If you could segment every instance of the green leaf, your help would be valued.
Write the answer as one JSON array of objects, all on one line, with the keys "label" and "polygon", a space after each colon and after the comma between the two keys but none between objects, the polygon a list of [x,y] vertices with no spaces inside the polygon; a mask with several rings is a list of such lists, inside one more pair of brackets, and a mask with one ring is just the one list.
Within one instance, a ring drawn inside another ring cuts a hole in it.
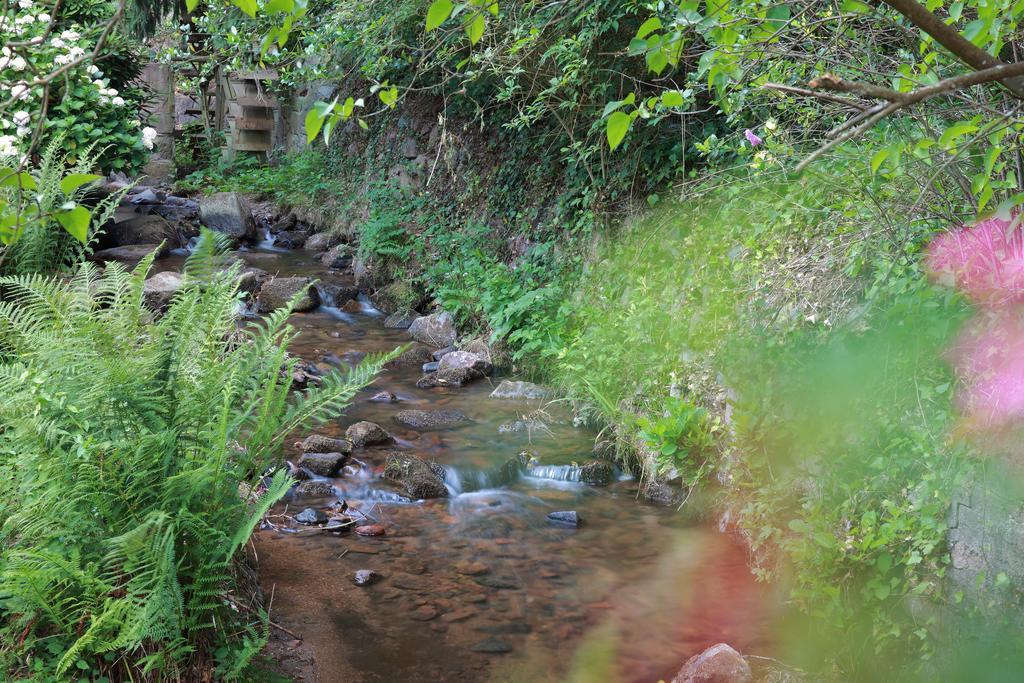
[{"label": "green leaf", "polygon": [[61,180],[60,185],[61,192],[66,195],[71,195],[74,191],[87,184],[101,179],[102,176],[94,174],[88,174],[74,173],[66,176]]},{"label": "green leaf", "polygon": [[490,4],[487,8],[490,13],[494,16],[499,16],[499,4],[496,0]]},{"label": "green leaf", "polygon": [[364,119],[358,117],[357,121],[359,126],[364,130],[368,130],[369,127],[367,123]]},{"label": "green leaf", "polygon": [[628,115],[622,112],[616,111],[611,114],[607,121],[606,128],[606,133],[609,146],[611,150],[614,150],[620,145],[628,131],[632,122],[632,118]]},{"label": "green leaf", "polygon": [[232,4],[239,8],[242,11],[249,16],[255,18],[257,9],[257,4],[256,0],[231,0]]},{"label": "green leaf", "polygon": [[77,206],[72,209],[57,214],[56,218],[70,235],[83,244],[88,240],[88,229],[91,217],[89,212],[85,207]]},{"label": "green leaf", "polygon": [[486,24],[482,13],[478,12],[465,24],[465,30],[470,40],[471,44],[475,45],[482,37],[485,31]]},{"label": "green leaf", "polygon": [[642,23],[636,33],[636,37],[641,39],[644,38],[656,30],[660,30],[663,26],[661,20],[657,17],[651,17]]},{"label": "green leaf", "polygon": [[290,13],[294,8],[295,4],[294,0],[268,0],[263,10],[268,14],[281,13]]},{"label": "green leaf", "polygon": [[668,65],[669,61],[664,49],[659,47],[648,52],[645,58],[646,63],[650,71],[658,75],[662,73]]},{"label": "green leaf", "polygon": [[391,108],[394,108],[396,104],[398,96],[398,91],[397,87],[390,87],[392,88],[381,89],[378,93],[379,98],[383,104]]},{"label": "green leaf", "polygon": [[189,14],[193,13],[198,6],[200,0],[186,0],[186,9]]},{"label": "green leaf", "polygon": [[880,166],[888,157],[890,153],[889,148],[884,148],[879,150],[873,155],[870,163],[871,169],[871,173],[875,174]]},{"label": "green leaf", "polygon": [[319,134],[325,119],[335,105],[336,101],[331,103],[321,102],[316,102],[305,116],[304,124],[307,140],[307,144],[311,144]]},{"label": "green leaf", "polygon": [[434,30],[440,26],[451,14],[453,10],[453,3],[449,0],[434,0],[428,10],[426,20],[426,31],[429,32]]},{"label": "green leaf", "polygon": [[666,107],[681,107],[685,104],[685,100],[681,92],[677,90],[670,90],[662,93],[661,100],[662,105]]},{"label": "green leaf", "polygon": [[32,191],[37,189],[36,182],[28,172],[17,172],[12,168],[0,168],[0,187],[10,187],[19,188],[25,191]]},{"label": "green leaf", "polygon": [[766,13],[766,17],[770,22],[775,30],[780,30],[791,17],[791,8],[787,5],[777,5],[769,9]]}]

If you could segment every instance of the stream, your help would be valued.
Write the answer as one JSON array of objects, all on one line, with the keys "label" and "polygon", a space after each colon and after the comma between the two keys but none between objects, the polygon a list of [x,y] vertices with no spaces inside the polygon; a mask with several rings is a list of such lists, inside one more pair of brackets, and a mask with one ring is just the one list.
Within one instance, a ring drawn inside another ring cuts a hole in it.
[{"label": "stream", "polygon": [[[770,652],[773,610],[769,587],[756,583],[748,569],[746,551],[733,539],[672,509],[644,503],[638,497],[638,483],[617,471],[617,480],[604,488],[578,483],[575,464],[591,460],[595,432],[574,427],[568,410],[558,402],[504,400],[488,397],[499,379],[480,379],[460,388],[417,389],[421,369],[414,365],[387,370],[357,396],[343,418],[295,436],[297,441],[312,433],[341,438],[348,426],[362,419],[378,423],[394,437],[394,443],[355,450],[340,476],[328,481],[336,495],[316,498],[290,496],[272,511],[283,518],[307,507],[325,509],[341,500],[387,529],[382,537],[321,533],[291,524],[257,532],[254,545],[260,578],[273,621],[298,635],[314,661],[295,671],[308,679],[349,683],[413,681],[566,681],[670,681],[686,659],[715,643],[726,642],[745,654]],[[390,350],[411,340],[406,330],[384,329],[382,315],[365,301],[351,312],[325,307],[291,316],[299,335],[289,351],[312,362],[357,363],[365,353]],[[412,502],[381,475],[386,454],[397,449],[444,466],[449,497]],[[251,265],[281,276],[308,275],[327,283],[353,284],[349,273],[326,270],[309,251],[276,249],[268,242],[238,255]],[[471,421],[449,429],[417,432],[394,421],[395,412],[408,409],[459,410]],[[498,427],[542,409],[545,428],[508,432]],[[545,517],[552,511],[576,511],[583,522],[577,529],[552,526]],[[526,450],[535,464],[512,475],[504,465]],[[372,570],[382,577],[371,586],[357,586],[353,579],[357,570]],[[158,263],[160,270],[180,268],[181,254]],[[395,394],[396,403],[370,401],[381,390]],[[284,457],[294,462],[300,455],[290,438]]]}]

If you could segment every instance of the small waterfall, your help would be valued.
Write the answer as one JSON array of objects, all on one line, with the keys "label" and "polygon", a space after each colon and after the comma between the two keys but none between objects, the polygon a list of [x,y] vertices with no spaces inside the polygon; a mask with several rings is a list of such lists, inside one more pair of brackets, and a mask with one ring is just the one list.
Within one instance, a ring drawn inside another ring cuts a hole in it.
[{"label": "small waterfall", "polygon": [[450,495],[455,496],[466,493],[493,489],[507,486],[517,479],[522,473],[522,468],[518,461],[511,460],[501,466],[489,469],[482,469],[470,467],[459,467],[451,465],[439,465],[444,471],[444,481]]},{"label": "small waterfall", "polygon": [[265,227],[260,230],[261,238],[252,248],[256,250],[267,251],[279,253],[284,253],[290,250],[275,246],[276,239],[271,233],[269,229]]},{"label": "small waterfall", "polygon": [[384,314],[373,305],[365,294],[361,293],[357,296],[357,300],[361,308],[361,312],[367,315],[377,316],[381,316]]},{"label": "small waterfall", "polygon": [[579,466],[573,465],[540,465],[536,466],[531,466],[526,469],[526,476],[534,478],[541,479],[564,482],[579,482],[581,476],[582,470]]},{"label": "small waterfall", "polygon": [[315,287],[319,297],[320,303],[319,310],[336,319],[349,323],[355,322],[355,317],[334,305],[333,295],[326,290],[321,283],[317,283]]}]

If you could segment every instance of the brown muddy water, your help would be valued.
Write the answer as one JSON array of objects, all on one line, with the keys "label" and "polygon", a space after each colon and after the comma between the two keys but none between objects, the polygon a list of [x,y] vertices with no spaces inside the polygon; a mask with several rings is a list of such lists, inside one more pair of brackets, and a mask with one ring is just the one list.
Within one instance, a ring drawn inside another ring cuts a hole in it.
[{"label": "brown muddy water", "polygon": [[[771,626],[775,616],[771,590],[750,577],[745,551],[729,537],[674,510],[638,501],[638,483],[624,476],[603,489],[572,482],[573,463],[590,459],[595,433],[574,427],[563,405],[488,398],[497,380],[480,380],[458,389],[417,389],[418,366],[388,370],[358,396],[341,420],[317,427],[314,432],[341,437],[348,425],[361,420],[375,421],[394,436],[396,444],[356,451],[342,476],[332,481],[337,497],[285,500],[274,513],[296,513],[308,506],[325,508],[339,499],[387,527],[384,537],[294,533],[297,528],[259,531],[254,545],[261,579],[273,620],[297,634],[315,657],[315,672],[303,672],[322,682],[509,681],[670,681],[685,660],[713,643],[726,642],[746,654],[765,654],[772,649]],[[291,318],[300,335],[290,350],[305,360],[355,363],[367,352],[391,350],[410,341],[407,331],[384,329],[383,316],[366,303],[358,314],[323,308]],[[400,450],[446,466],[449,498],[407,502],[380,476],[387,451]],[[352,283],[344,273],[326,271],[307,251],[276,252],[257,249],[239,254],[252,265],[280,275],[311,275],[325,282]],[[407,409],[459,409],[472,421],[451,429],[417,432],[394,421],[394,413]],[[533,451],[542,466],[514,479],[501,475],[502,465],[523,451]],[[549,429],[503,434],[498,427],[541,408]],[[554,528],[546,520],[547,512],[575,509],[584,521],[579,529]],[[384,578],[369,587],[356,587],[352,575],[363,568],[378,572]],[[370,402],[370,397],[383,390],[397,395],[397,403]],[[181,259],[172,257],[158,267],[175,267]],[[298,455],[290,443],[284,457],[295,460]]]}]

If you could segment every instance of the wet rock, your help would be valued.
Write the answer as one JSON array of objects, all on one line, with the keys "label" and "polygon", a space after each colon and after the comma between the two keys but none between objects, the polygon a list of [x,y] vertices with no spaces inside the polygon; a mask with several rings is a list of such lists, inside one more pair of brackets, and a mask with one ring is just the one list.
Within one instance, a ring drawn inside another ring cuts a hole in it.
[{"label": "wet rock", "polygon": [[416,388],[427,389],[439,386],[437,373],[429,373],[416,381]]},{"label": "wet rock", "polygon": [[257,297],[257,305],[260,313],[269,313],[285,307],[293,297],[300,295],[293,310],[299,312],[313,310],[319,303],[319,297],[316,288],[312,286],[312,279],[305,277],[276,277],[263,284]]},{"label": "wet rock", "polygon": [[321,283],[319,287],[322,300],[328,305],[340,307],[358,297],[358,289],[351,285],[342,285],[331,283]]},{"label": "wet rock", "polygon": [[366,537],[374,537],[386,535],[386,529],[383,525],[377,524],[371,524],[367,525],[363,525],[355,527],[355,534]]},{"label": "wet rock", "polygon": [[328,519],[327,515],[322,511],[312,508],[306,508],[295,516],[294,518],[296,522],[304,525],[313,525],[325,523]]},{"label": "wet rock", "polygon": [[750,683],[753,679],[752,672],[748,664],[739,653],[727,644],[721,643],[711,647],[687,661],[671,683]]},{"label": "wet rock", "polygon": [[316,252],[325,251],[336,245],[340,244],[342,240],[339,236],[329,233],[317,233],[308,237],[303,248],[307,250]]},{"label": "wet rock", "polygon": [[437,386],[454,387],[460,387],[469,382],[480,377],[479,374],[468,368],[452,368],[440,370],[434,374],[434,383]]},{"label": "wet rock", "polygon": [[249,204],[242,195],[234,192],[220,192],[199,199],[200,220],[202,224],[215,231],[226,234],[238,240],[252,240],[256,238],[256,225]]},{"label": "wet rock", "polygon": [[433,352],[432,356],[436,361],[440,361],[444,356],[457,350],[455,346],[450,346],[442,349],[439,349]]},{"label": "wet rock", "polygon": [[355,448],[363,448],[367,446],[384,443],[391,441],[392,437],[376,423],[365,421],[361,421],[350,426],[346,431],[346,435]]},{"label": "wet rock", "polygon": [[429,621],[437,617],[439,614],[438,610],[433,605],[422,605],[411,612],[411,618],[418,621]]},{"label": "wet rock", "polygon": [[280,231],[276,231],[274,235],[274,246],[290,249],[298,249],[304,246],[308,238],[308,232],[300,230],[284,230]]},{"label": "wet rock", "polygon": [[368,400],[372,402],[385,403],[393,403],[399,400],[396,395],[388,391],[382,391],[377,393]]},{"label": "wet rock", "polygon": [[239,274],[237,282],[239,291],[249,295],[255,294],[269,276],[267,272],[257,268],[248,268]]},{"label": "wet rock", "polygon": [[580,482],[597,486],[608,486],[614,479],[614,469],[610,463],[602,460],[591,460],[580,467]]},{"label": "wet rock", "polygon": [[406,311],[416,308],[425,298],[421,291],[416,290],[407,280],[396,280],[374,291],[369,297],[374,306],[385,313],[391,314],[397,311]]},{"label": "wet rock", "polygon": [[181,274],[176,272],[168,271],[157,273],[145,280],[143,294],[145,302],[151,309],[162,312],[166,310],[174,296],[183,287],[183,278]]},{"label": "wet rock", "polygon": [[444,355],[439,362],[438,373],[458,372],[470,379],[483,378],[492,372],[493,366],[490,362],[475,354],[465,351],[454,351]]},{"label": "wet rock", "polygon": [[162,192],[158,193],[153,188],[146,188],[141,191],[129,196],[129,201],[134,204],[155,204],[163,202],[166,198],[166,194]]},{"label": "wet rock", "polygon": [[476,581],[479,585],[498,590],[515,590],[520,587],[518,583],[513,580],[504,577],[490,576],[484,576],[476,577]]},{"label": "wet rock", "polygon": [[409,328],[409,332],[413,339],[438,348],[443,348],[453,345],[457,337],[457,333],[455,328],[454,319],[449,312],[442,312],[426,316],[422,316],[413,321]]},{"label": "wet rock", "polygon": [[352,261],[351,249],[347,245],[339,244],[332,247],[319,257],[322,264],[329,269],[341,269],[346,268],[351,265]]},{"label": "wet rock", "polygon": [[436,361],[433,361],[422,364],[422,371],[425,373],[430,373],[438,371],[439,367],[439,363]]},{"label": "wet rock", "polygon": [[316,475],[326,477],[335,477],[344,465],[348,458],[347,454],[337,453],[306,453],[301,456],[298,462],[299,466],[306,469]]},{"label": "wet rock", "polygon": [[421,410],[405,410],[399,412],[394,416],[397,421],[411,428],[420,430],[451,427],[469,421],[469,417],[460,411],[452,410],[435,410],[431,411]]},{"label": "wet rock", "polygon": [[502,424],[498,427],[498,433],[536,432],[543,432],[548,430],[547,426],[544,422],[534,419],[521,419]]},{"label": "wet rock", "polygon": [[667,506],[674,506],[680,504],[684,497],[684,492],[680,487],[671,485],[654,479],[650,479],[643,486],[641,490],[641,496],[648,501]]},{"label": "wet rock", "polygon": [[478,642],[470,648],[473,652],[488,654],[498,654],[511,652],[513,648],[508,642],[495,638],[489,638]]},{"label": "wet rock", "polygon": [[88,257],[91,261],[116,261],[128,263],[138,262],[153,252],[157,252],[156,259],[165,258],[171,249],[165,244],[134,244],[96,251]]},{"label": "wet rock", "polygon": [[335,490],[332,484],[326,481],[305,481],[297,486],[294,492],[295,496],[299,497],[320,498],[327,497],[335,495]]},{"label": "wet rock", "polygon": [[570,528],[576,528],[582,523],[581,519],[576,511],[556,511],[548,514],[547,519],[550,524],[561,527]]},{"label": "wet rock", "polygon": [[412,323],[420,315],[413,311],[405,310],[399,310],[387,316],[384,322],[384,327],[388,329],[408,329]]},{"label": "wet rock", "polygon": [[380,574],[372,570],[363,569],[355,572],[353,579],[355,584],[362,587],[374,584],[382,578]]},{"label": "wet rock", "polygon": [[459,344],[460,350],[472,353],[490,362],[493,362],[494,356],[490,347],[483,339],[475,339]]},{"label": "wet rock", "polygon": [[388,363],[386,367],[399,367],[403,366],[416,365],[420,366],[425,363],[432,361],[432,352],[428,347],[418,344],[414,344],[407,349],[395,359]]},{"label": "wet rock", "polygon": [[523,381],[518,381],[502,380],[498,386],[490,395],[490,398],[520,400],[531,400],[542,399],[550,395],[547,389],[539,385]]},{"label": "wet rock", "polygon": [[442,622],[449,623],[456,623],[464,621],[476,616],[477,612],[469,608],[447,613],[441,616]]},{"label": "wet rock", "polygon": [[356,299],[352,299],[344,303],[345,304],[339,307],[344,311],[350,313],[357,314],[362,312],[362,306],[360,302]]},{"label": "wet rock", "polygon": [[300,450],[306,453],[347,453],[351,452],[353,445],[347,440],[334,438],[327,436],[318,434],[314,434],[307,437],[300,443]]},{"label": "wet rock", "polygon": [[479,576],[489,572],[489,568],[481,562],[476,561],[472,562],[460,562],[455,565],[455,570],[460,574],[470,576]]},{"label": "wet rock", "polygon": [[165,242],[176,247],[179,243],[177,232],[174,227],[163,217],[156,215],[137,215],[125,220],[116,222],[108,231],[119,246],[143,244],[157,244]]},{"label": "wet rock", "polygon": [[383,474],[385,478],[402,485],[410,496],[416,499],[425,499],[445,497],[449,494],[441,475],[428,463],[413,456],[395,452],[388,455]]}]

